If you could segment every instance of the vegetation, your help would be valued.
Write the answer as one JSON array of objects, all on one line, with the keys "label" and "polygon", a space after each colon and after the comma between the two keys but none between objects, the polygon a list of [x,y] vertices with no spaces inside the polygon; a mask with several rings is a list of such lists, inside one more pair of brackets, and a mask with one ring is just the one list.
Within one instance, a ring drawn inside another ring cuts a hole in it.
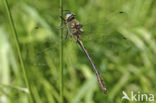
[{"label": "vegetation", "polygon": [[[123,92],[124,91],[130,96],[132,91],[137,94],[139,92],[145,94],[152,94],[156,95],[156,64],[155,60],[156,56],[156,28],[155,30],[156,24],[156,0],[76,0],[64,0],[64,9],[69,10],[76,14],[78,21],[83,24],[84,32],[81,36],[81,38],[88,51],[100,72],[108,91],[106,96],[99,87],[95,74],[88,59],[75,41],[69,36],[67,40],[63,40],[63,64],[62,64],[64,71],[63,79],[64,103],[128,103],[132,103],[135,101],[128,101],[122,100]],[[0,0],[0,103],[28,103],[31,98],[33,99],[34,103],[60,103],[60,71],[60,33],[57,27],[60,23],[60,4],[59,0],[24,0],[8,0],[9,7],[11,12],[15,28],[12,29],[13,25],[11,27],[9,20],[8,12],[6,9],[5,0]],[[64,29],[64,37],[66,34],[66,29]],[[22,67],[21,65],[22,60],[24,65]],[[19,41],[19,45],[17,46],[17,41]],[[12,30],[15,29],[17,33]],[[13,34],[17,34],[17,37]]]}]

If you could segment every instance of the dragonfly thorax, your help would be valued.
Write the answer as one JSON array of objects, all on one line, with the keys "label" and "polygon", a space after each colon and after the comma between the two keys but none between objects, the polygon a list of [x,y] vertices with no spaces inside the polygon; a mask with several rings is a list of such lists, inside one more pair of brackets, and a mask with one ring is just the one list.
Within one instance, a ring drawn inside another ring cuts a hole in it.
[{"label": "dragonfly thorax", "polygon": [[72,13],[68,12],[67,14],[66,12],[65,20],[67,28],[68,28],[68,32],[70,32],[74,37],[76,41],[77,39],[75,38],[79,38],[79,34],[80,36],[83,32],[82,28],[82,24],[79,23],[75,18],[76,15]]}]

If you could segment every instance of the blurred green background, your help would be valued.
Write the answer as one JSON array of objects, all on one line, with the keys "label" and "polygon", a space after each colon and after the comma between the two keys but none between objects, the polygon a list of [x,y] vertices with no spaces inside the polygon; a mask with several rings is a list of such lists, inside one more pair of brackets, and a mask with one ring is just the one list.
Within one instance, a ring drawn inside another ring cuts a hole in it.
[{"label": "blurred green background", "polygon": [[[84,32],[81,37],[87,49],[100,72],[108,91],[107,96],[102,92],[98,85],[94,71],[87,58],[76,42],[70,37],[64,41],[64,97],[65,103],[122,103],[120,102],[130,103],[133,101],[122,101],[122,91],[124,91],[130,96],[131,91],[143,93],[156,95],[156,64],[155,60],[156,56],[156,0],[64,0],[64,9],[68,9],[77,15],[77,19],[84,25]],[[60,75],[59,64],[59,53],[60,45],[59,32],[56,28],[60,23],[59,0],[8,0],[20,43],[20,47],[25,67],[31,87],[33,96],[35,103],[59,103],[59,98]],[[28,89],[26,88],[22,71],[18,57],[15,41],[12,36],[13,35],[6,10],[4,4],[4,0],[0,0],[0,103],[28,103]],[[64,29],[64,36],[66,32],[66,29]]]}]

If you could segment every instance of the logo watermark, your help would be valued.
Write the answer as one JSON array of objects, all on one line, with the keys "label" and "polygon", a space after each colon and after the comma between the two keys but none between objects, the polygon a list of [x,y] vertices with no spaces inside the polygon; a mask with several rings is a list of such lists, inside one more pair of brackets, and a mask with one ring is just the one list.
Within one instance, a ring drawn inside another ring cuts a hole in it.
[{"label": "logo watermark", "polygon": [[154,94],[143,94],[139,92],[141,91],[139,91],[136,93],[135,94],[132,90],[130,95],[129,97],[125,91],[122,91],[122,92],[124,96],[123,95],[122,100],[127,99],[125,100],[132,101],[146,101],[153,102],[154,100]]}]

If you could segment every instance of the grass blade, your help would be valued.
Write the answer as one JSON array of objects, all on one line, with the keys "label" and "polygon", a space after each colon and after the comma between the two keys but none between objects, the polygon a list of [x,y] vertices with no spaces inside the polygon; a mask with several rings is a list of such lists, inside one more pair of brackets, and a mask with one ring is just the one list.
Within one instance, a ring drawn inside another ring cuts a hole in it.
[{"label": "grass blade", "polygon": [[[64,103],[63,94],[63,29],[60,29],[60,103]],[[63,14],[63,0],[60,0],[60,15],[62,18]],[[61,26],[63,26],[63,21],[60,17],[61,22]]]},{"label": "grass blade", "polygon": [[4,0],[5,7],[7,12],[8,16],[12,31],[13,31],[13,39],[15,40],[15,44],[17,49],[18,54],[21,66],[24,77],[24,79],[26,86],[28,89],[30,94],[29,95],[30,102],[32,103],[32,95],[29,82],[28,79],[28,78],[24,65],[21,54],[19,43],[17,35],[17,33],[14,23],[12,15],[9,7],[8,2],[7,0]]}]

